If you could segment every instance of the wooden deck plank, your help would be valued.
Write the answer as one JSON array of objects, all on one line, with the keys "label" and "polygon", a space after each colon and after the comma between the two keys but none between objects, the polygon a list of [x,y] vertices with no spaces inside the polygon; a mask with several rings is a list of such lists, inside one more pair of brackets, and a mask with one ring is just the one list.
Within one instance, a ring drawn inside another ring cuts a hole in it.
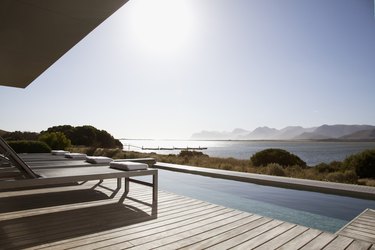
[{"label": "wooden deck plank", "polygon": [[217,235],[221,235],[225,234],[242,226],[257,220],[261,217],[257,216],[253,215],[255,216],[249,216],[236,221],[234,221],[223,226],[222,227],[213,229],[214,230],[209,230],[203,233],[198,234],[191,236],[170,244],[159,247],[159,249],[173,249],[190,248],[188,249],[194,248],[190,245],[195,244],[201,242],[206,239],[209,239],[214,238],[219,236]]},{"label": "wooden deck plank", "polygon": [[[62,241],[53,243],[54,244],[46,244],[41,246],[44,248],[48,248],[52,247],[55,249],[65,249],[67,245],[68,246],[70,247],[87,245],[99,241],[113,238],[116,234],[124,236],[124,235],[128,235],[133,230],[141,231],[146,227],[150,229],[154,228],[159,226],[159,224],[154,225],[156,224],[146,222],[140,223],[139,222],[139,227],[136,227],[128,226],[124,228],[121,228],[113,230],[109,230],[94,234],[88,236],[76,237],[77,238]],[[169,220],[173,220],[173,217],[172,219]]]},{"label": "wooden deck plank", "polygon": [[360,232],[357,230],[346,229],[345,231],[340,233],[340,235],[353,238],[354,239],[362,240],[365,241],[370,242],[374,242],[373,236],[372,234],[368,234],[363,232]]},{"label": "wooden deck plank", "polygon": [[314,229],[308,229],[307,231],[293,239],[294,240],[290,241],[279,247],[279,249],[285,250],[294,249],[299,249],[317,237],[322,233],[321,231]]},{"label": "wooden deck plank", "polygon": [[373,230],[374,232],[375,228],[375,223],[371,225],[359,224],[353,224],[346,226],[349,228],[351,228],[355,229],[353,228],[360,230],[364,229]]},{"label": "wooden deck plank", "polygon": [[[156,225],[139,228],[127,229],[125,235],[122,231],[118,234],[112,234],[106,235],[107,237],[98,237],[94,240],[87,241],[86,244],[90,248],[89,244],[95,244],[95,247],[98,248],[116,245],[116,248],[124,242],[141,239],[148,239],[141,242],[143,243],[156,239],[160,238],[163,234],[165,235],[170,234],[172,230],[174,234],[180,231],[184,231],[186,227],[190,227],[191,224],[198,223],[208,223],[208,221],[216,217],[224,214],[228,214],[229,210],[221,207],[215,207],[217,208],[209,209],[205,210],[200,213],[195,213],[194,216],[190,215],[184,217],[180,217],[173,221],[167,221],[165,224],[159,223]],[[79,242],[74,242],[74,246],[77,247],[79,246],[82,249],[87,248]],[[67,245],[69,247],[71,245]]]},{"label": "wooden deck plank", "polygon": [[375,211],[371,209],[367,209],[364,211],[341,229],[338,231],[338,235],[341,235],[349,237],[355,239],[367,241],[371,243],[375,242]]},{"label": "wooden deck plank", "polygon": [[307,227],[296,225],[298,226],[296,226],[290,230],[289,230],[273,239],[260,246],[255,249],[259,250],[268,250],[274,248],[278,248],[293,239],[297,237],[308,230],[308,228]]},{"label": "wooden deck plank", "polygon": [[307,250],[322,249],[326,246],[337,237],[333,235],[328,233],[323,232],[323,233],[318,236],[311,241],[303,247],[300,249]]},{"label": "wooden deck plank", "polygon": [[[94,190],[90,189],[96,182],[88,182],[80,185],[44,188],[6,192],[0,192],[0,249],[93,249],[97,248],[110,249],[128,248],[143,249],[157,248],[164,249],[174,249],[178,248],[193,249],[253,248],[264,249],[322,249],[323,247],[340,249],[368,249],[373,242],[347,239],[344,235],[338,236],[280,221],[227,208],[221,206],[159,190],[159,197],[157,218],[152,216],[152,188],[131,183],[129,196],[120,204],[121,191],[109,200],[112,191],[104,186],[114,189],[117,181],[109,180],[103,182],[103,187],[97,186]],[[348,226],[346,230],[355,230],[355,233],[364,235],[372,232],[373,225],[371,224],[373,211]]]},{"label": "wooden deck plank", "polygon": [[270,221],[272,220],[269,218],[261,217],[256,215],[251,218],[256,219],[253,221],[247,222],[247,223],[224,233],[216,235],[215,237],[207,238],[199,242],[184,247],[181,249],[205,249],[209,247],[214,246],[222,242],[232,238],[240,234],[242,234],[253,229]]},{"label": "wooden deck plank", "polygon": [[[115,204],[117,203],[107,204],[105,203],[90,209],[74,209],[69,212],[63,211],[65,212],[54,213],[49,216],[44,216],[41,222],[52,227],[56,226],[60,221],[68,222],[73,213],[78,218],[75,223],[81,220],[85,220],[94,215],[98,212],[96,208],[101,208],[100,212],[101,211],[106,213],[106,215],[112,214],[116,214],[119,207],[123,208],[124,207],[130,207],[136,204],[132,203],[134,202],[130,202],[124,206],[119,206]],[[12,223],[4,221],[0,224],[7,227],[7,233],[15,232],[19,234],[23,227],[25,222],[32,219],[36,219],[40,217],[40,215],[36,216],[35,215],[24,218],[24,220],[20,219],[10,219]],[[32,227],[37,231],[38,227],[44,230],[48,229],[43,225],[36,225]],[[147,211],[150,212],[151,208],[145,206],[143,212]],[[56,217],[57,213],[60,217],[57,219]],[[68,221],[64,221],[65,218]],[[131,211],[129,209],[128,213]],[[123,214],[126,215],[127,213]]]},{"label": "wooden deck plank", "polygon": [[362,232],[371,235],[374,233],[375,227],[375,226],[356,226],[350,225],[346,228],[348,229],[355,230],[362,233]]},{"label": "wooden deck plank", "polygon": [[[107,197],[100,196],[92,197],[98,200],[79,201],[80,198],[82,200],[81,196],[89,193],[79,193],[67,192],[62,194],[62,198],[66,199],[67,194],[68,196],[74,195],[77,196],[73,201],[75,202],[73,203],[66,202],[65,204],[61,204],[50,206],[50,202],[51,199],[55,201],[60,198],[55,194],[46,194],[43,199],[39,196],[23,196],[15,200],[8,197],[2,202],[0,198],[0,203],[1,207],[0,210],[4,211],[4,207],[9,206],[9,209],[14,209],[17,211],[7,212],[2,212],[0,215],[0,221],[25,217],[34,216],[47,213],[59,212],[67,210],[71,210],[76,208],[93,207],[99,205],[110,204],[114,202],[114,200]],[[25,202],[30,202],[31,204],[36,197],[39,201],[34,208],[26,209],[28,210],[19,209],[15,206],[25,206]],[[172,199],[182,199],[178,196],[172,196],[168,194],[160,193],[160,199],[159,204],[162,204],[164,200],[168,199],[169,202]],[[130,192],[129,197],[135,196],[144,201],[148,201],[150,204],[151,200],[147,197],[150,193],[143,194]],[[121,194],[119,194],[114,198],[118,199]],[[15,203],[15,205],[10,205],[6,203]],[[43,201],[47,201],[44,205]],[[75,197],[70,197],[71,200]]]},{"label": "wooden deck plank", "polygon": [[[119,233],[118,231],[117,234],[121,235],[125,234],[124,233],[120,231]],[[100,237],[96,236],[95,240],[102,238],[104,236]],[[108,237],[114,237],[111,235],[115,234],[117,233],[115,233],[110,234],[106,234],[110,236]],[[77,245],[77,243],[74,243],[74,245]],[[91,242],[93,241],[92,239]],[[68,243],[67,245],[69,245]]]},{"label": "wooden deck plank", "polygon": [[[88,200],[81,203],[78,199],[85,200],[81,198],[81,195],[90,195],[88,189],[88,192],[78,193],[71,192],[63,193],[61,198],[65,199],[68,194],[75,203],[70,203],[68,202],[64,204],[58,205],[49,206],[49,200],[55,201],[60,198],[55,194],[47,194],[42,198],[40,198],[44,196],[33,196],[27,197],[23,196],[16,200],[12,199],[7,199],[3,202],[0,202],[1,206],[3,211],[5,206],[9,206],[11,210],[12,209],[16,209],[16,211],[12,212],[4,212],[0,214],[0,221],[25,217],[34,216],[47,213],[60,212],[65,210],[69,210],[77,208],[92,207],[99,205],[101,205],[113,203],[113,200],[109,199],[105,196],[91,195],[98,200]],[[37,198],[39,202],[34,209],[20,210],[17,211],[16,206],[20,205],[25,206],[26,201],[31,203]],[[138,195],[139,198],[145,200],[148,198]],[[11,202],[17,205],[10,206],[8,203]],[[45,207],[40,207],[44,203]],[[77,200],[80,202],[76,202]],[[73,197],[76,196],[76,198]]]},{"label": "wooden deck plank", "polygon": [[352,223],[350,224],[362,224],[369,225],[373,225],[373,224],[375,221],[375,219],[369,218],[361,217],[359,218]]},{"label": "wooden deck plank", "polygon": [[206,249],[227,249],[232,248],[242,243],[250,240],[255,237],[272,229],[283,223],[283,222],[276,220],[271,220],[271,221],[244,233],[236,236],[230,239],[208,248]]},{"label": "wooden deck plank", "polygon": [[371,246],[371,244],[367,242],[354,240],[346,249],[347,250],[368,250]]},{"label": "wooden deck plank", "polygon": [[148,242],[144,244],[148,239],[142,238],[135,240],[129,242],[137,246],[132,249],[148,249],[161,247],[165,245],[169,244],[194,235],[198,235],[207,231],[219,228],[231,222],[231,221],[235,221],[240,220],[249,216],[248,214],[237,211],[234,211],[229,214],[215,217],[215,219],[211,220],[207,223],[203,223],[191,225],[189,228],[184,228],[185,230],[183,232],[175,234],[173,231],[161,235],[159,239]]},{"label": "wooden deck plank", "polygon": [[[87,236],[77,237],[77,238],[54,243],[55,244],[48,244],[41,246],[48,248],[52,246],[57,249],[60,244],[62,244],[62,249],[64,249],[68,246],[69,247],[85,245],[90,243],[112,238],[117,235],[123,236],[128,235],[134,232],[153,229],[161,226],[167,224],[173,224],[177,222],[191,217],[191,214],[194,213],[194,214],[203,212],[207,210],[211,212],[210,208],[214,207],[214,205],[208,204],[203,205],[194,209],[188,208],[186,204],[181,207],[176,207],[177,210],[182,210],[177,213],[168,214],[172,211],[161,212],[159,216],[157,221],[149,221],[140,223],[136,225],[131,225],[117,229],[109,230]],[[218,207],[218,209],[226,209],[222,207]]]},{"label": "wooden deck plank", "polygon": [[354,240],[343,236],[339,236],[332,241],[325,247],[324,246],[324,250],[343,250],[347,248]]},{"label": "wooden deck plank", "polygon": [[267,234],[262,234],[256,237],[252,238],[252,239],[241,244],[233,248],[238,250],[243,249],[252,249],[262,245],[263,244],[268,241],[271,240],[284,233],[296,226],[296,225],[288,223],[283,223],[278,226],[268,231]]}]

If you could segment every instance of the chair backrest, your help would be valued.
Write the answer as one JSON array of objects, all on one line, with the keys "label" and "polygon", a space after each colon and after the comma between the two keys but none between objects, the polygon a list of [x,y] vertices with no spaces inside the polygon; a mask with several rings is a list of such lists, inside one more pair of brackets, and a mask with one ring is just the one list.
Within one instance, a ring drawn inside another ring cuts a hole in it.
[{"label": "chair backrest", "polygon": [[23,174],[28,178],[38,178],[39,176],[30,169],[30,168],[18,155],[5,141],[1,136],[0,139],[0,152],[4,157],[8,158],[11,164],[15,167]]}]

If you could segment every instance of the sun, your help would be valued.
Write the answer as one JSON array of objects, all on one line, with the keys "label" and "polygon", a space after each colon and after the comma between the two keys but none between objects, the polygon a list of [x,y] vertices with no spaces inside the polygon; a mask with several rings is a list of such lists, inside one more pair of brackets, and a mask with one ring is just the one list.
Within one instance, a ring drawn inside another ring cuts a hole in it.
[{"label": "sun", "polygon": [[130,22],[132,39],[134,40],[138,48],[147,53],[160,54],[164,55],[177,53],[185,48],[189,43],[192,37],[194,19],[190,7],[185,0],[137,0],[132,3],[130,14]]}]

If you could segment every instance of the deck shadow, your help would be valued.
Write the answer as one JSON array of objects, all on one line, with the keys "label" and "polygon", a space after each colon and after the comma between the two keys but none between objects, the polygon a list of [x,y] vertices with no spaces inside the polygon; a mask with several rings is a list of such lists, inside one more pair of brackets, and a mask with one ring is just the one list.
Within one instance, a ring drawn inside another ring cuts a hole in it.
[{"label": "deck shadow", "polygon": [[50,207],[78,203],[109,199],[107,195],[99,191],[90,189],[83,190],[74,190],[54,192],[45,193],[41,194],[23,195],[19,196],[7,197],[0,198],[0,213],[19,211],[46,207]]},{"label": "deck shadow", "polygon": [[26,217],[0,221],[0,240],[2,249],[14,248],[21,249],[68,239],[100,232],[146,221],[156,218],[155,216],[139,209],[139,208],[115,202],[113,203],[82,208],[75,207],[71,210],[65,211],[54,212]]}]

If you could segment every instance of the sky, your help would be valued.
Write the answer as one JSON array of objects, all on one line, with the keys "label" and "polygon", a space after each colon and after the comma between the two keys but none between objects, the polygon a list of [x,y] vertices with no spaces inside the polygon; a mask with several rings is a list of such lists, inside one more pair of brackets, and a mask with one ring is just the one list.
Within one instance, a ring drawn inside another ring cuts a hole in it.
[{"label": "sky", "polygon": [[0,87],[0,129],[8,131],[30,131],[39,132],[52,126],[67,124],[75,126],[90,125],[106,130],[117,138],[188,139],[194,133],[203,130],[230,131],[236,128],[252,130],[260,126],[266,126],[279,129],[291,125],[310,127],[326,124],[366,124],[375,125],[375,27],[374,4],[371,0],[167,0],[131,0],[68,52],[25,89]]}]

